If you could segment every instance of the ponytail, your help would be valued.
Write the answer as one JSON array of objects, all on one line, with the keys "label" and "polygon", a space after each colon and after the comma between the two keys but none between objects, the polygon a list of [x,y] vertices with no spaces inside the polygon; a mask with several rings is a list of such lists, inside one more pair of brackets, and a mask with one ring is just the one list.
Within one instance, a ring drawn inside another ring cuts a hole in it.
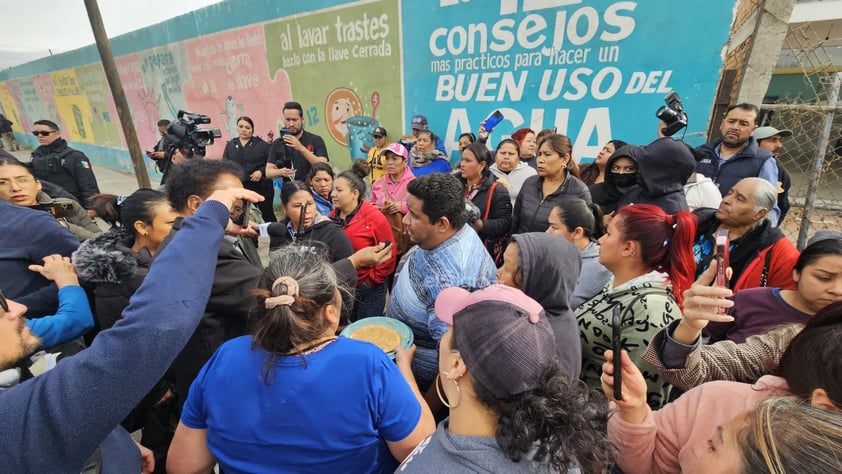
[{"label": "ponytail", "polygon": [[659,207],[651,204],[635,204],[624,207],[618,211],[617,215],[621,220],[617,222],[624,240],[638,241],[641,248],[641,259],[644,265],[650,268],[666,272],[672,284],[674,296],[679,305],[683,305],[683,292],[692,285],[695,271],[695,261],[692,248],[696,230],[696,219],[690,212],[682,211],[673,215],[667,214]]}]

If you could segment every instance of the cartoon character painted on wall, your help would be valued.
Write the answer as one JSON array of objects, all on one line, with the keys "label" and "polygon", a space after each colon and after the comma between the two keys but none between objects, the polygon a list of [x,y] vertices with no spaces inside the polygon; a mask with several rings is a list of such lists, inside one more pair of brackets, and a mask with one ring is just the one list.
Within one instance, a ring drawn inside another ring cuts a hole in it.
[{"label": "cartoon character painted on wall", "polygon": [[359,158],[367,159],[368,150],[374,146],[372,132],[379,124],[374,115],[379,104],[380,95],[376,91],[372,95],[372,117],[363,116],[362,106],[358,95],[351,89],[341,87],[333,90],[327,96],[325,104],[325,116],[329,118],[327,126],[330,136],[338,143],[349,148],[351,161]]},{"label": "cartoon character painted on wall", "polygon": [[221,113],[224,118],[223,122],[226,129],[229,133],[232,139],[238,136],[237,123],[237,118],[244,115],[244,105],[241,103],[236,105],[232,96],[227,96],[225,106],[225,110]]},{"label": "cartoon character painted on wall", "polygon": [[358,96],[353,90],[343,87],[339,87],[331,91],[328,95],[325,104],[325,115],[329,120],[327,126],[330,136],[338,143],[344,146],[348,145],[347,137],[348,133],[348,119],[357,116],[361,116],[363,112],[360,100]]}]

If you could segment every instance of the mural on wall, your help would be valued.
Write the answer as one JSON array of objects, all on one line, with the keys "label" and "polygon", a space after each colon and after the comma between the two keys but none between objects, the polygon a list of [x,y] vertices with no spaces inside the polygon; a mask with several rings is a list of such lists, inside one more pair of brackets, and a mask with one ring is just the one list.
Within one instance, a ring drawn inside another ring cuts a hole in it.
[{"label": "mural on wall", "polygon": [[225,142],[237,136],[236,120],[239,116],[248,115],[255,123],[255,134],[265,139],[269,131],[277,132],[282,104],[290,99],[290,87],[287,77],[282,71],[272,77],[267,63],[263,29],[259,26],[250,26],[186,41],[185,47],[193,81],[184,84],[185,96],[189,111],[209,115],[213,122],[208,126],[219,128],[223,137],[207,150],[207,157],[222,157]]},{"label": "mural on wall", "polygon": [[160,93],[146,83],[141,70],[141,66],[137,53],[114,58],[117,66],[125,92],[140,144],[142,149],[149,150],[158,142],[159,136],[156,124],[160,117],[158,110],[158,104]]},{"label": "mural on wall", "polygon": [[2,108],[3,114],[14,123],[13,128],[14,130],[19,132],[26,131],[24,119],[21,114],[15,98],[20,96],[15,83],[12,81],[4,83],[0,83],[0,108]]},{"label": "mural on wall", "polygon": [[691,118],[687,139],[699,141],[703,137],[721,65],[720,50],[727,39],[734,0],[682,3],[680,16],[694,20],[680,23],[680,34],[666,34],[676,30],[674,3],[667,0],[632,1],[584,0],[441,0],[403,2],[405,43],[415,45],[413,60],[404,63],[407,119],[416,112],[427,115],[429,126],[453,149],[460,133],[477,130],[481,121],[498,108],[506,118],[493,132],[492,144],[523,126],[538,130],[556,127],[559,133],[568,134],[575,144],[573,159],[593,160],[605,142],[612,138],[644,143],[656,137],[654,111],[663,104],[663,97],[672,90],[678,91]]},{"label": "mural on wall", "polygon": [[58,124],[61,130],[66,130],[68,125],[58,113],[58,109],[56,105],[57,100],[54,81],[51,74],[40,74],[33,77],[34,94],[31,94],[26,97],[32,109],[40,113],[32,114],[33,121],[43,119],[48,119]]},{"label": "mural on wall", "polygon": [[78,79],[75,69],[56,71],[51,74],[55,92],[55,102],[58,116],[62,118],[63,124],[62,128],[63,136],[66,140],[92,144],[96,142],[91,125],[93,121],[93,114],[90,105]]},{"label": "mural on wall", "polygon": [[382,124],[395,140],[401,136],[401,113],[402,109],[400,40],[401,24],[397,0],[377,2],[353,3],[265,24],[266,48],[270,71],[283,70],[289,78],[293,100],[301,103],[305,113],[304,121],[306,129],[321,136],[325,140],[332,165],[342,169],[347,168],[354,159],[367,157],[368,150],[374,145],[371,131]]},{"label": "mural on wall", "polygon": [[86,98],[91,110],[90,120],[87,125],[92,132],[97,144],[117,148],[127,146],[122,136],[121,129],[115,103],[111,94],[103,68],[99,63],[76,68],[76,75],[83,94]]},{"label": "mural on wall", "polygon": [[[236,116],[247,115],[254,119],[259,137],[283,127],[281,105],[291,99],[303,104],[305,128],[325,139],[333,166],[346,169],[354,158],[365,158],[373,142],[371,132],[377,125],[385,127],[393,141],[408,131],[409,118],[418,112],[427,116],[430,128],[443,138],[449,150],[455,150],[458,134],[477,130],[480,122],[496,109],[506,117],[492,133],[491,145],[521,127],[554,128],[574,140],[574,159],[589,162],[611,137],[641,144],[655,138],[655,112],[669,91],[678,91],[691,120],[685,139],[694,144],[703,141],[722,62],[721,50],[727,39],[735,0],[682,3],[681,15],[694,21],[676,24],[673,1],[653,0],[646,2],[609,0],[313,0],[286,7],[269,0],[230,0],[193,14],[199,36],[161,45],[152,41],[170,37],[168,27],[175,20],[148,27],[148,39],[119,49],[133,52],[115,58],[142,147],[149,150],[159,139],[156,123],[160,118],[174,119],[178,109],[209,115],[224,137],[207,151],[209,157],[221,157],[225,141],[236,135]],[[114,106],[99,64],[71,64],[67,57],[54,59],[55,69],[21,66],[0,73],[10,79],[0,83],[0,106],[26,133],[34,120],[45,118],[58,122],[71,141],[105,147],[103,166],[132,170]],[[230,12],[245,9],[262,11],[264,21],[243,26]]]}]

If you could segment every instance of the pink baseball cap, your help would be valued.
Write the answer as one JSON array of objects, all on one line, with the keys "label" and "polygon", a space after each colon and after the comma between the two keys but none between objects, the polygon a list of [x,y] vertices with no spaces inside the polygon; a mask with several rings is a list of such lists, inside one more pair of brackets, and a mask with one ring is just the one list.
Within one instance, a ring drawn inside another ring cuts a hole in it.
[{"label": "pink baseball cap", "polygon": [[541,305],[520,290],[503,285],[497,284],[472,292],[454,286],[441,291],[435,301],[435,313],[440,320],[453,327],[453,342],[474,378],[498,398],[506,398],[536,387],[544,370],[557,357],[555,335]]},{"label": "pink baseball cap", "polygon": [[391,151],[397,155],[402,156],[406,160],[408,159],[409,153],[407,149],[401,144],[397,142],[393,142],[384,148],[380,153],[381,157],[386,151]]}]

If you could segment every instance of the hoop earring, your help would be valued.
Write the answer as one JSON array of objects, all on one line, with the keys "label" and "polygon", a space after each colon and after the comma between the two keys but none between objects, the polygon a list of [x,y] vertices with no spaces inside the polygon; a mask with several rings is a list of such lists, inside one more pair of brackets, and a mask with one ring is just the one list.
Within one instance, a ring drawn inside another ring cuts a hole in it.
[{"label": "hoop earring", "polygon": [[456,388],[459,398],[457,398],[456,403],[450,404],[448,402],[445,398],[442,393],[443,389],[441,385],[440,379],[442,374],[448,377],[449,373],[445,371],[441,371],[436,377],[434,382],[438,398],[442,403],[446,407],[450,409],[455,408],[458,404],[461,397],[461,390],[457,381],[455,380],[452,381]]}]

